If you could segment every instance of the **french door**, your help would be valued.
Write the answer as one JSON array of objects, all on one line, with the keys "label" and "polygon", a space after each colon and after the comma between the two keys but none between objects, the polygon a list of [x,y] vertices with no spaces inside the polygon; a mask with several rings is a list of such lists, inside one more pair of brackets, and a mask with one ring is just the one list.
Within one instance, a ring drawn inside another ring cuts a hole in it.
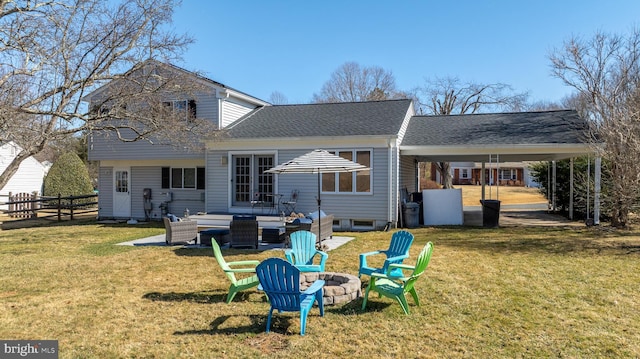
[{"label": "french door", "polygon": [[263,173],[274,166],[274,155],[263,155],[245,154],[241,155],[232,155],[233,173],[232,206],[250,207],[252,201],[258,201],[267,202],[271,201],[274,190],[274,175],[270,173]]}]

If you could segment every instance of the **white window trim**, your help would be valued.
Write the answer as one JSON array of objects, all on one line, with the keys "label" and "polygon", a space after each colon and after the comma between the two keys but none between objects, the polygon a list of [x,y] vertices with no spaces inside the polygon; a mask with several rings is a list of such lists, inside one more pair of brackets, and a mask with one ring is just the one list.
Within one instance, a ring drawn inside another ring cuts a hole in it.
[{"label": "white window trim", "polygon": [[[338,180],[338,174],[343,175],[348,174],[347,172],[335,173],[335,184],[334,191],[325,191],[321,188],[321,194],[356,195],[373,195],[373,166],[371,165],[369,167],[369,192],[359,192],[355,191],[356,183],[356,179],[355,177],[357,172],[351,172],[354,188],[351,192],[342,192],[338,191],[339,182]],[[356,159],[357,152],[362,152],[366,151],[369,152],[370,156],[369,160],[372,165],[373,163],[373,154],[374,152],[372,148],[353,148],[349,149],[344,149],[326,150],[330,153],[335,155],[341,152],[352,152],[352,158]]]}]

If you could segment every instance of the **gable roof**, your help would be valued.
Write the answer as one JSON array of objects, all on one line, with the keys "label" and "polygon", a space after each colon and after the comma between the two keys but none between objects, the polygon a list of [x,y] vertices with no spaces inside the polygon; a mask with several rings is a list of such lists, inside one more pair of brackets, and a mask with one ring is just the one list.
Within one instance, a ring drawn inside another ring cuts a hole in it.
[{"label": "gable roof", "polygon": [[[217,81],[211,79],[197,72],[191,71],[168,62],[164,62],[153,59],[148,59],[133,66],[122,75],[124,77],[128,76],[133,73],[141,69],[158,67],[177,72],[184,76],[189,76],[196,80],[224,89],[228,95],[232,95],[243,99],[259,106],[271,105],[268,102],[226,85]],[[117,78],[104,84],[93,90],[82,98],[83,101],[89,102],[93,97],[98,96],[107,89],[117,83]]]},{"label": "gable roof", "polygon": [[344,136],[393,136],[398,134],[411,108],[411,100],[407,99],[396,100],[338,103],[283,105],[276,105],[258,108],[226,127],[229,137],[238,139],[245,138],[270,138]]},{"label": "gable roof", "polygon": [[412,116],[407,132],[400,147],[403,154],[422,155],[429,156],[428,160],[443,161],[475,161],[486,160],[490,154],[499,154],[501,160],[542,160],[568,158],[590,152],[585,140],[587,124],[574,110],[551,111],[433,116]]}]

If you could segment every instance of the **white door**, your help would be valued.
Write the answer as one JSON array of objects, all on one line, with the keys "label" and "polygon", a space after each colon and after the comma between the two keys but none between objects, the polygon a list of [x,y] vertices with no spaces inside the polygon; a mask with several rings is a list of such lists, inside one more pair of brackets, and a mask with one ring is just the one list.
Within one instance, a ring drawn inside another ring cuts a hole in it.
[{"label": "white door", "polygon": [[113,216],[119,218],[130,218],[131,214],[131,205],[130,182],[130,172],[129,168],[114,168],[114,180]]}]

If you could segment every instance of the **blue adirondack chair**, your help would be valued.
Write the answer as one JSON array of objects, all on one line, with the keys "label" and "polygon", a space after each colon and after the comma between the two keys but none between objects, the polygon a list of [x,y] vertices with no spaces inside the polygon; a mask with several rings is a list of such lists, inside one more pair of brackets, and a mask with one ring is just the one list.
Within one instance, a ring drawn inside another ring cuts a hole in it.
[{"label": "blue adirondack chair", "polygon": [[[360,254],[360,266],[358,276],[367,275],[371,276],[374,273],[386,273],[388,266],[393,263],[398,264],[400,263],[409,256],[409,250],[414,238],[413,234],[407,231],[402,230],[394,233],[392,236],[389,248],[385,250],[378,250]],[[386,258],[381,268],[378,268],[369,266],[367,262],[367,257],[376,255],[383,254],[387,257]],[[392,276],[403,276],[401,268],[396,268],[389,274]]]},{"label": "blue adirondack chair", "polygon": [[324,316],[323,293],[324,280],[317,280],[305,290],[301,290],[300,285],[300,270],[288,262],[280,258],[268,258],[260,263],[256,268],[256,273],[259,279],[260,284],[259,288],[265,292],[271,305],[266,326],[266,332],[270,331],[271,320],[274,309],[280,312],[300,312],[300,334],[305,335],[307,316],[314,303],[317,302],[320,312],[320,316]]},{"label": "blue adirondack chair", "polygon": [[[407,292],[411,295],[416,305],[420,305],[419,299],[415,288],[415,284],[418,279],[425,271],[430,261],[433,250],[433,244],[429,241],[423,248],[416,261],[414,266],[402,264],[390,264],[386,273],[373,273],[366,290],[361,310],[365,310],[370,290],[374,291],[382,295],[394,299],[400,304],[405,314],[409,315],[409,307],[406,298]],[[389,275],[392,271],[399,268],[412,271],[412,273],[405,277],[397,277]]]},{"label": "blue adirondack chair", "polygon": [[[296,266],[301,272],[325,272],[325,264],[329,254],[316,249],[316,235],[309,231],[296,231],[290,235],[290,242],[291,248],[285,251],[285,256],[289,262]],[[319,257],[317,263],[314,263],[314,258]]]}]

